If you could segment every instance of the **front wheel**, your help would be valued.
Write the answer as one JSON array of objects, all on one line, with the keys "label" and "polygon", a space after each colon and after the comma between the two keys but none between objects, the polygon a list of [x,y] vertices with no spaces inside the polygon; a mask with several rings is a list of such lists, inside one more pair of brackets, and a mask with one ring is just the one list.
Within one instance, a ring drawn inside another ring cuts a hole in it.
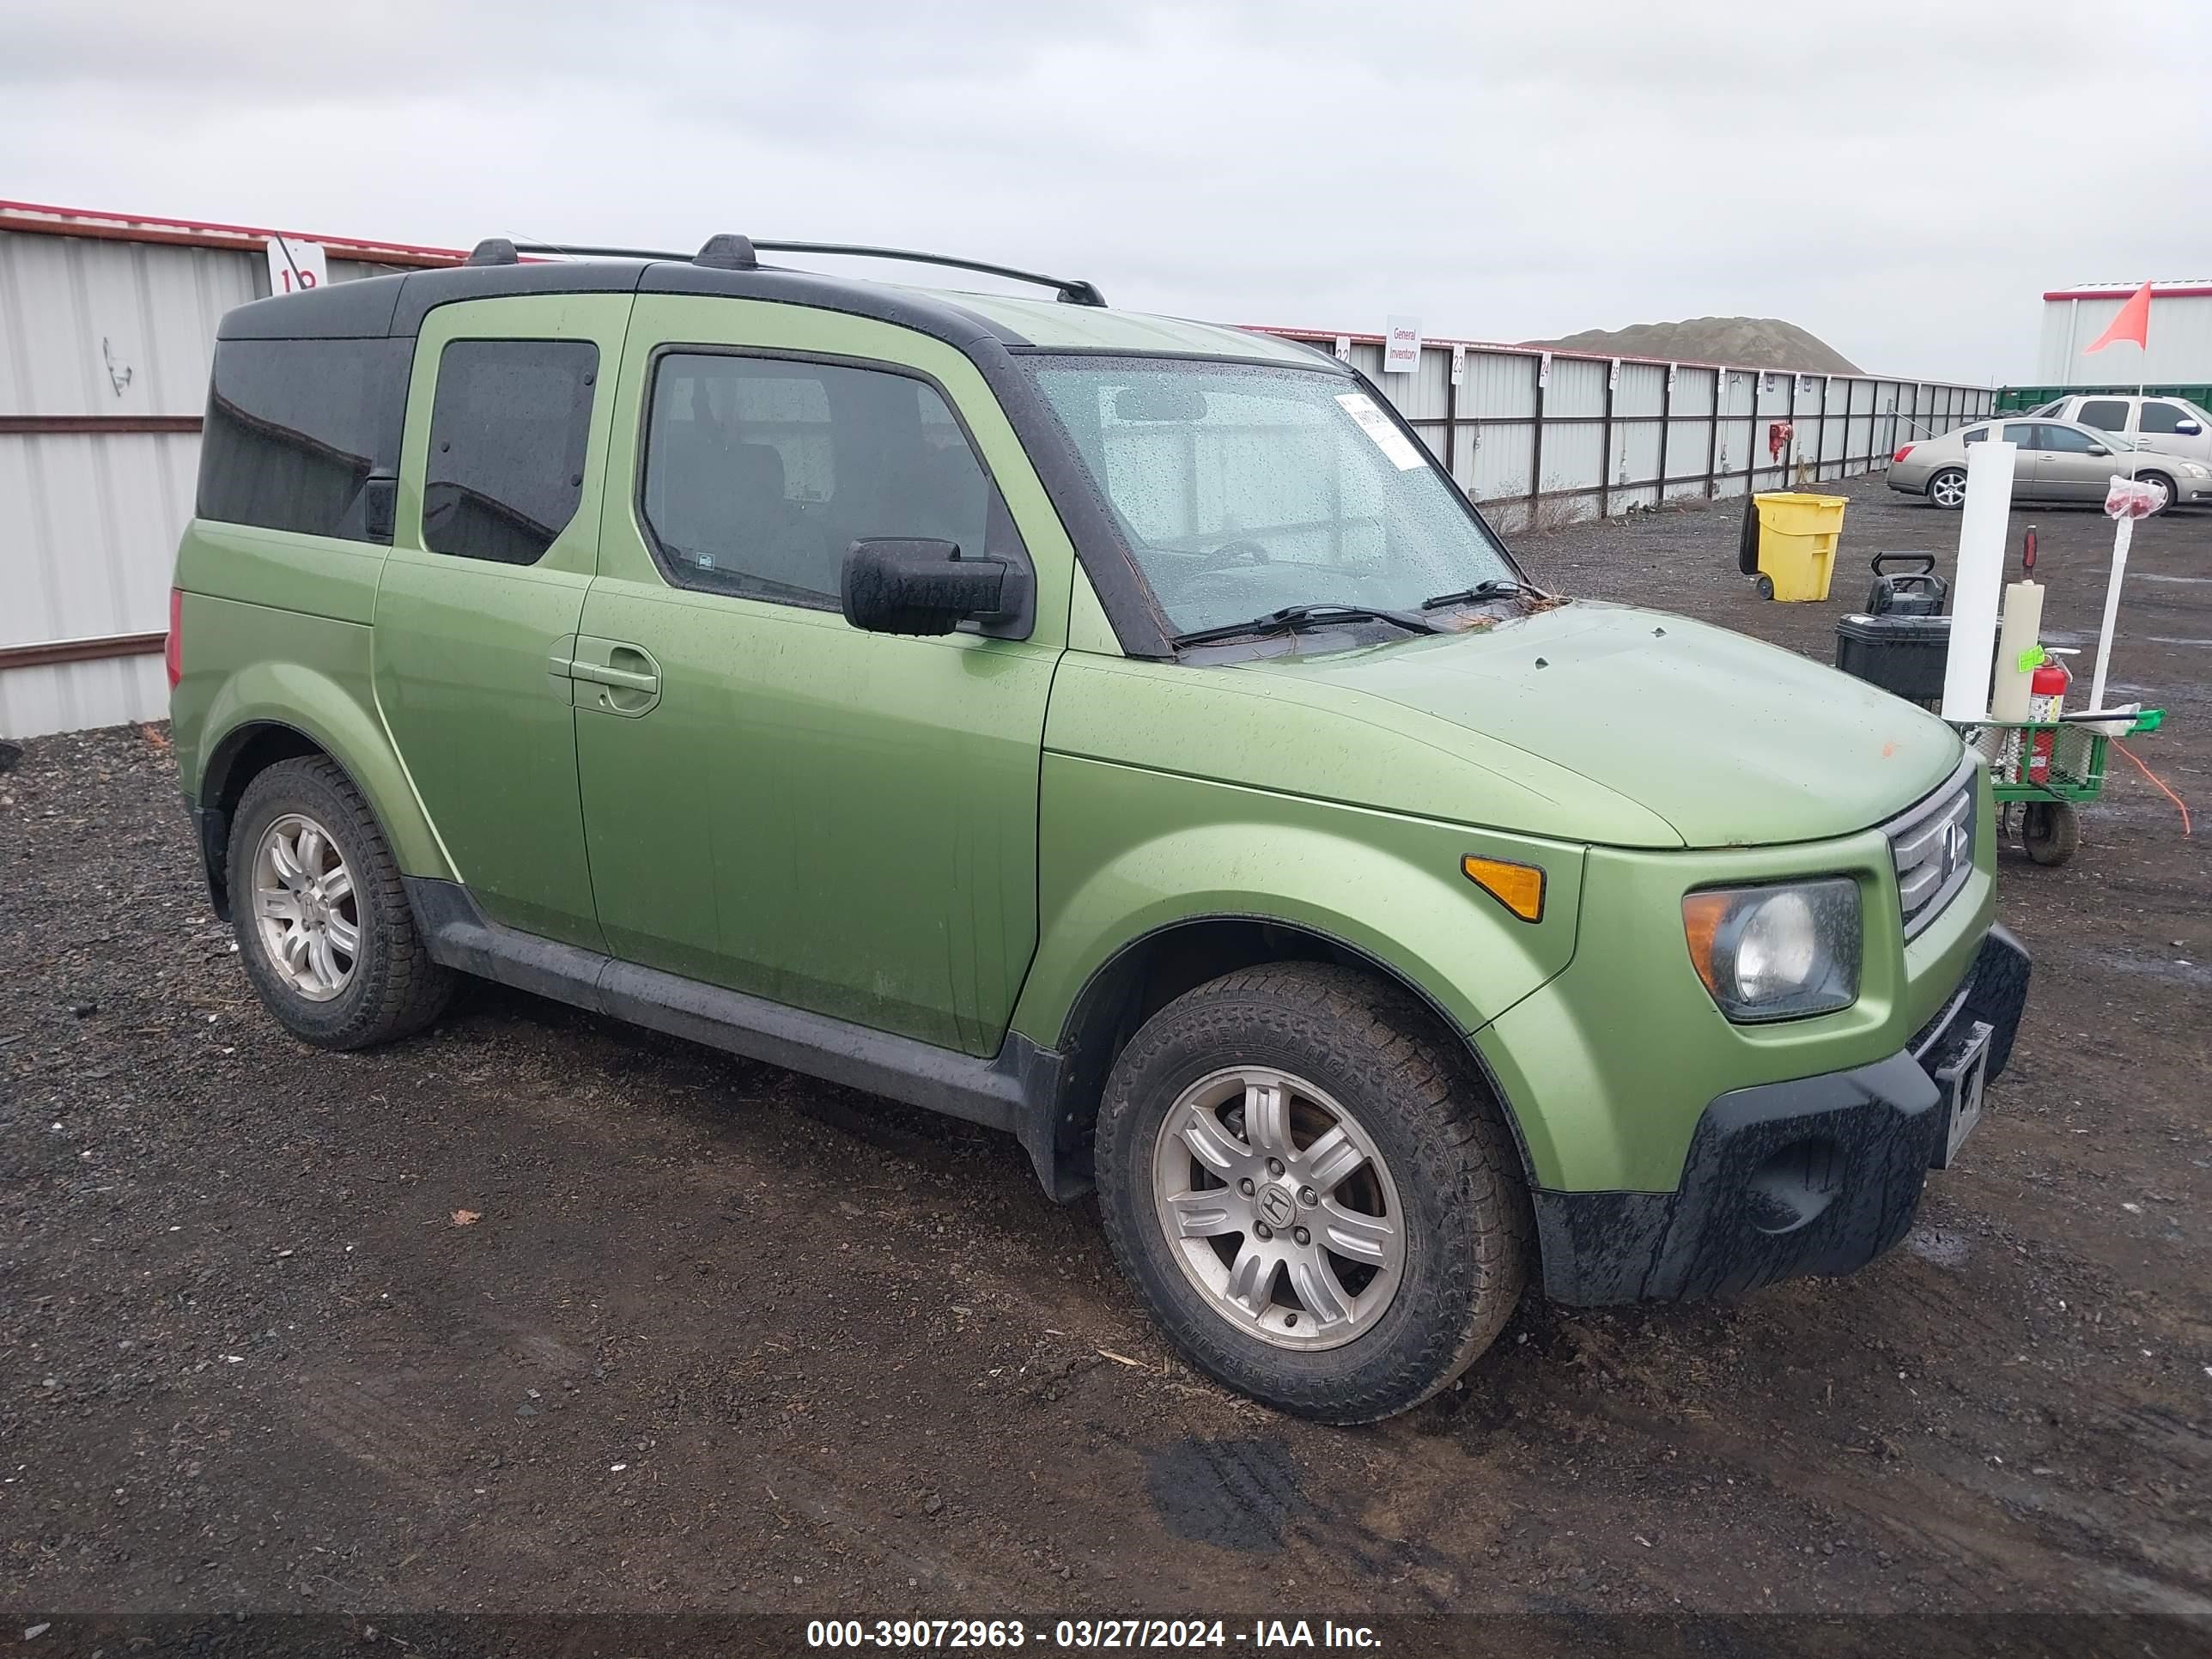
[{"label": "front wheel", "polygon": [[2140,482],[2154,485],[2163,492],[2163,497],[2151,510],[2149,516],[2158,516],[2171,509],[2179,500],[2179,490],[2175,480],[2164,473],[2154,471],[2145,471],[2137,475]]},{"label": "front wheel", "polygon": [[1490,1345],[1516,1305],[1527,1277],[1532,1224],[1511,1138],[1480,1079],[1424,1009],[1388,983],[1346,969],[1300,962],[1236,972],[1179,997],[1146,1023],[1115,1064],[1102,1109],[1097,1155],[1102,1212],[1117,1260],[1192,1363],[1228,1385],[1286,1411],[1341,1425],[1371,1421],[1413,1407],[1448,1385]]},{"label": "front wheel", "polygon": [[1956,512],[1964,507],[1966,491],[1966,474],[1961,468],[1946,468],[1936,472],[1929,481],[1928,497],[1938,508]]}]

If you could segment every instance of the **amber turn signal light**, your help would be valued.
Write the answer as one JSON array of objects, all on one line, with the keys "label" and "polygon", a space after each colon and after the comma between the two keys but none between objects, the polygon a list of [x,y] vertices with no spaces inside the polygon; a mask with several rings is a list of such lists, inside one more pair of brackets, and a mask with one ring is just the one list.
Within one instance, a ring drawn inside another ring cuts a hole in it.
[{"label": "amber turn signal light", "polygon": [[1520,919],[1532,922],[1540,920],[1544,904],[1545,873],[1539,866],[1467,854],[1462,860],[1462,873]]},{"label": "amber turn signal light", "polygon": [[1684,923],[1689,951],[1693,966],[1708,990],[1717,997],[1722,990],[1714,963],[1714,949],[1717,933],[1737,895],[1728,891],[1702,891],[1687,894],[1683,902]]}]

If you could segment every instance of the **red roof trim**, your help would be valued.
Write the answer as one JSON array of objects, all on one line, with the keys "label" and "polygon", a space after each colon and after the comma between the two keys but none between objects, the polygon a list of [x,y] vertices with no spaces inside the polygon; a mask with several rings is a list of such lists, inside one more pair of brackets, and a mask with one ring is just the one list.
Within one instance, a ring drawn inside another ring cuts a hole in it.
[{"label": "red roof trim", "polygon": [[265,240],[272,235],[311,241],[342,250],[379,250],[458,261],[466,257],[467,250],[345,236],[333,236],[299,231],[137,214],[127,214],[0,199],[0,211],[49,216],[60,220],[86,221],[108,227],[147,226],[202,234],[230,235]]},{"label": "red roof trim", "polygon": [[[2047,291],[2042,297],[2047,301],[2091,300],[2125,301],[2136,290],[2125,288],[2100,288]],[[2154,284],[2151,292],[2153,298],[2212,297],[2212,284],[2189,284],[2162,286]]]}]

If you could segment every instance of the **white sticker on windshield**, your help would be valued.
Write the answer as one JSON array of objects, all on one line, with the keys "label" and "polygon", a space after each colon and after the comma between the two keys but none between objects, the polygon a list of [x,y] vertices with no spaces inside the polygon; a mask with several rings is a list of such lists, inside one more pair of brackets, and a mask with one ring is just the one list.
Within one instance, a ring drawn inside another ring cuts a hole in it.
[{"label": "white sticker on windshield", "polygon": [[1338,394],[1336,401],[1353,417],[1386,457],[1400,470],[1411,470],[1423,465],[1423,455],[1407,436],[1386,416],[1366,393]]}]

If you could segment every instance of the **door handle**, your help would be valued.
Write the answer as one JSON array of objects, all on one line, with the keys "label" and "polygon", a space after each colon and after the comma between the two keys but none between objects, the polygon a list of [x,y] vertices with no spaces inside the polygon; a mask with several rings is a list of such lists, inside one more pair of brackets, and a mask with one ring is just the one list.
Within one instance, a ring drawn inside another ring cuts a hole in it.
[{"label": "door handle", "polygon": [[610,664],[603,665],[579,659],[569,664],[570,678],[608,686],[645,693],[657,692],[659,688],[659,676],[655,672],[627,669]]}]

